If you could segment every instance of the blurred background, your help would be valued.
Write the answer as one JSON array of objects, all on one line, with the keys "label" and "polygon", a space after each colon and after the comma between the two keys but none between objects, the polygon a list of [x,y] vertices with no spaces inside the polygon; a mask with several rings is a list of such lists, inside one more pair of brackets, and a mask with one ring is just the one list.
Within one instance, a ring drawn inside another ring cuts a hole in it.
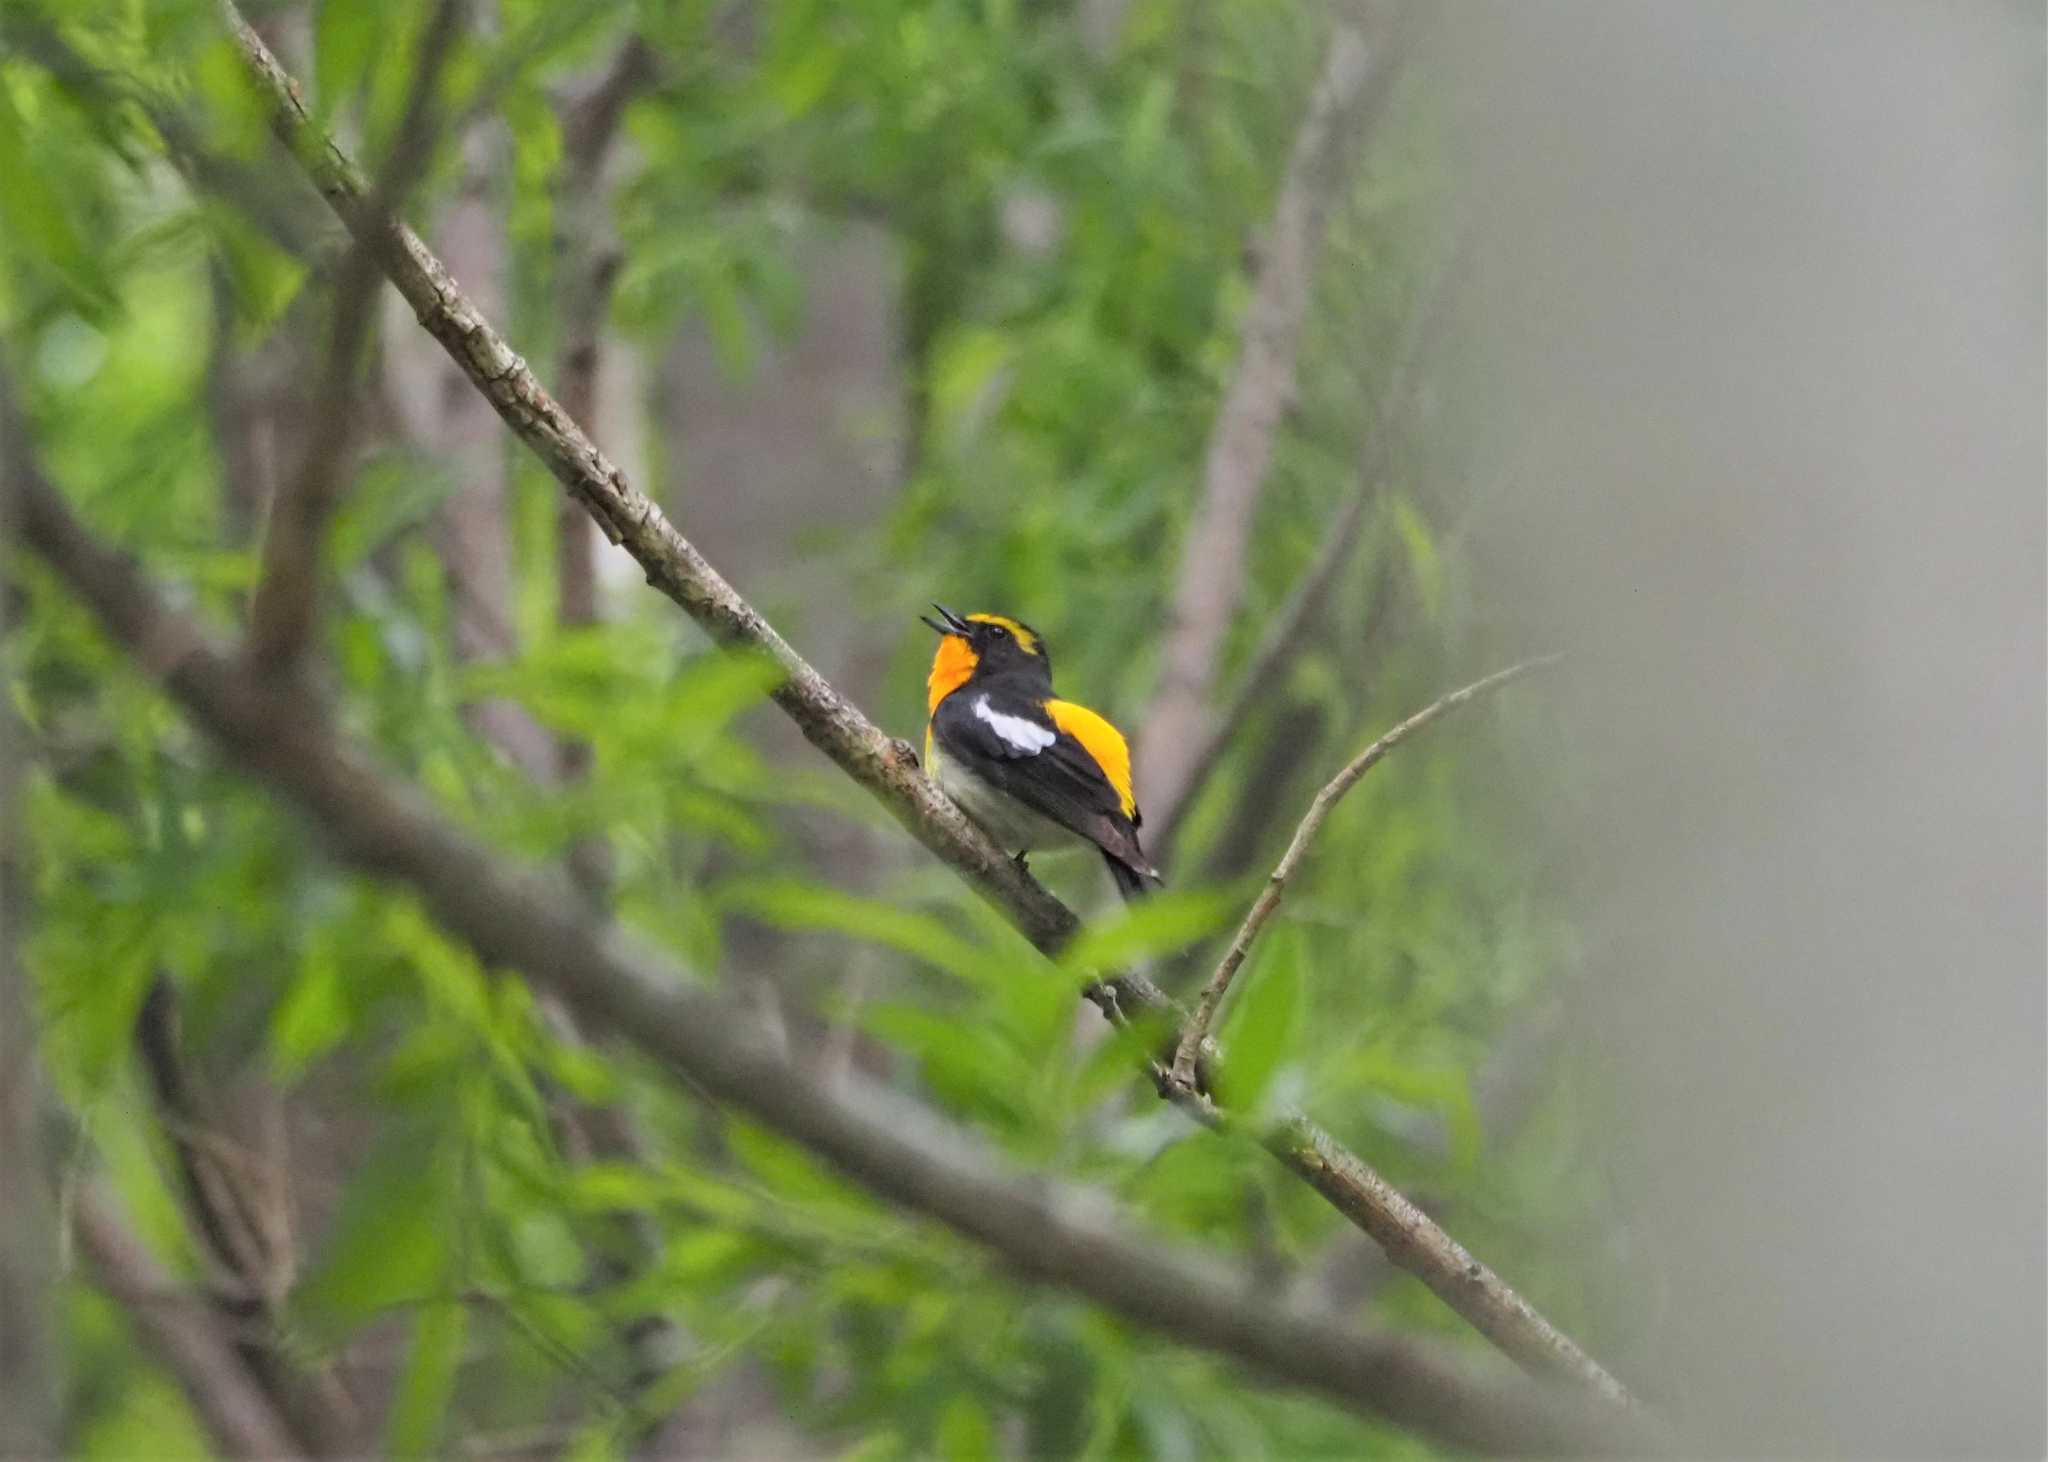
[{"label": "blurred background", "polygon": [[[1398,750],[1337,809],[1226,1010],[1232,1103],[1321,1120],[1712,1455],[2039,1456],[2048,1445],[2044,712],[2043,14],[2024,3],[1277,5],[1268,0],[314,0],[243,7],[331,127],[618,465],[818,668],[894,735],[922,733],[927,601],[1013,613],[1046,635],[1060,689],[1132,731],[1148,840],[1173,891],[1143,950],[1169,986],[1200,980],[1318,788],[1367,741],[1445,691],[1534,652],[1570,655]],[[1017,1279],[497,979],[402,891],[337,868],[317,835],[193,732],[32,555],[6,557],[5,1138],[0,1386],[9,1455],[188,1456],[219,1449],[151,1340],[161,1313],[190,1307],[229,1327],[314,1451],[468,1456],[1419,1456],[1432,1448]],[[741,995],[805,1063],[875,1076],[969,1126],[1018,1163],[1109,1192],[1149,1227],[1228,1256],[1304,1306],[1498,1359],[1467,1326],[1263,1153],[1201,1133],[1159,1102],[1056,971],[762,703],[761,668],[719,653],[593,529],[386,287],[351,293],[348,237],[265,126],[208,0],[6,0],[0,7],[0,310],[11,443],[224,641],[242,633],[284,500],[326,464],[335,502],[304,575],[321,609],[307,664],[345,728],[500,852],[555,869],[694,980]],[[1094,861],[1046,856],[1032,868],[1084,912],[1110,897]]]}]

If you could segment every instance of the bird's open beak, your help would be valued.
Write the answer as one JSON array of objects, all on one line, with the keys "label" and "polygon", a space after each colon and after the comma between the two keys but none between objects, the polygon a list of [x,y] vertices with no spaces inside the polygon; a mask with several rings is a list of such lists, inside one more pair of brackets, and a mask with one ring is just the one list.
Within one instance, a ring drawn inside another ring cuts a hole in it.
[{"label": "bird's open beak", "polygon": [[936,610],[941,618],[937,622],[929,616],[919,615],[920,620],[935,631],[943,635],[952,634],[965,637],[971,635],[971,625],[958,614],[944,606],[935,603],[931,606]]}]

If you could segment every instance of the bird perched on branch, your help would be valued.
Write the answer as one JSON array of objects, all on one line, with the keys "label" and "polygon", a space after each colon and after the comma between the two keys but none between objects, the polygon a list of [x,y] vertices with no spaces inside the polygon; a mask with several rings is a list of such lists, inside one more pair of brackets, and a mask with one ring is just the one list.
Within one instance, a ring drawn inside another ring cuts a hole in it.
[{"label": "bird perched on branch", "polygon": [[958,614],[935,603],[940,619],[920,618],[941,636],[928,681],[928,720],[924,758],[926,772],[992,837],[1022,860],[1028,851],[1079,843],[1099,849],[1122,896],[1133,899],[1161,881],[1138,842],[1141,819],[1133,794],[1129,748],[1122,734],[1098,713],[1054,696],[1048,653],[1040,635],[1016,619],[992,613]]}]

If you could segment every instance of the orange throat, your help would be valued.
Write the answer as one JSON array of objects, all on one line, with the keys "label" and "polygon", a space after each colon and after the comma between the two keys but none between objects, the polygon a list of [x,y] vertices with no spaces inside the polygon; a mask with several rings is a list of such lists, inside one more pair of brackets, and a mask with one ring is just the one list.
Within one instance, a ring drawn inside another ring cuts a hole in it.
[{"label": "orange throat", "polygon": [[935,712],[940,703],[950,694],[970,679],[979,658],[965,639],[954,635],[941,636],[928,681],[928,715]]}]

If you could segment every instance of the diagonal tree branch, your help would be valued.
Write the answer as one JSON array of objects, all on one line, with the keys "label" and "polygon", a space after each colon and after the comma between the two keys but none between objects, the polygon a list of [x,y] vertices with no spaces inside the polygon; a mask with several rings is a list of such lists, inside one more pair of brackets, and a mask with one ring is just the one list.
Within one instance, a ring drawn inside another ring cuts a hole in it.
[{"label": "diagonal tree branch", "polygon": [[1214,1044],[1204,1040],[1194,1081],[1181,1081],[1168,1066],[1154,1064],[1153,1077],[1163,1096],[1211,1131],[1255,1141],[1376,1242],[1391,1263],[1417,1277],[1444,1302],[1532,1375],[1566,1378],[1619,1409],[1635,1411],[1639,1405],[1625,1387],[1567,1335],[1383,1177],[1306,1116],[1292,1113],[1262,1127],[1223,1110],[1201,1088],[1213,1064]]},{"label": "diagonal tree branch", "polygon": [[198,1297],[184,1304],[165,1304],[162,1297],[173,1289],[169,1275],[132,1235],[105,1197],[88,1189],[72,1213],[76,1235],[100,1286],[125,1309],[161,1364],[175,1377],[204,1425],[228,1456],[270,1459],[306,1456],[307,1452],[219,1328],[216,1314]]},{"label": "diagonal tree branch", "polygon": [[1277,909],[1288,883],[1306,857],[1307,849],[1339,800],[1397,745],[1455,709],[1530,672],[1556,663],[1563,657],[1553,654],[1520,662],[1452,692],[1398,724],[1367,747],[1317,793],[1285,851],[1201,993],[1192,1016],[1182,1029],[1174,1055],[1170,1076],[1176,1087],[1191,1090],[1197,1086],[1197,1060],[1226,991],[1247,957],[1253,942]]},{"label": "diagonal tree branch", "polygon": [[[271,113],[273,129],[299,159],[350,231],[372,249],[393,284],[512,429],[591,515],[608,539],[631,553],[655,588],[677,603],[719,644],[763,653],[786,677],[770,694],[813,744],[877,798],[915,838],[961,873],[1041,949],[1056,953],[1079,927],[1077,918],[979,831],[919,770],[910,744],[883,734],[801,657],[597,447],[465,295],[443,265],[410,229],[376,206],[368,181],[336,143],[313,123],[294,83],[230,0],[219,0],[232,36]],[[1097,1000],[1136,1009],[1165,1006],[1163,993],[1121,978]]]},{"label": "diagonal tree branch", "polygon": [[[521,440],[542,460],[613,541],[627,548],[657,588],[681,606],[718,643],[764,655],[784,673],[770,695],[813,744],[873,795],[913,837],[948,864],[1042,951],[1056,956],[1078,929],[1078,919],[988,838],[919,768],[909,743],[886,736],[802,658],[596,446],[461,291],[442,264],[411,230],[376,206],[363,177],[339,146],[311,122],[293,82],[229,0],[219,3],[249,72],[269,107],[273,129],[304,165],[351,232],[375,252],[394,284]],[[1403,1263],[1429,1276],[1432,1290],[1528,1369],[1554,1371],[1561,1344],[1583,1359],[1583,1353],[1364,1164],[1302,1118],[1261,1139],[1268,1150]],[[1114,1021],[1177,1016],[1173,1002],[1144,976],[1120,972],[1084,992]],[[1611,1377],[1588,1359],[1570,1372],[1601,1396],[1626,1395]],[[1484,1283],[1464,1282],[1467,1271],[1487,1275]]]},{"label": "diagonal tree branch", "polygon": [[9,462],[17,530],[173,700],[231,759],[306,813],[346,863],[412,889],[437,921],[470,944],[487,963],[516,970],[646,1051],[682,1080],[800,1142],[885,1199],[949,1225],[1025,1277],[1065,1287],[1134,1322],[1456,1446],[1496,1452],[1641,1450],[1654,1440],[1637,1420],[1567,1393],[1473,1380],[1431,1350],[1390,1336],[1358,1333],[1280,1306],[1241,1277],[1128,1225],[1100,1198],[1004,1167],[960,1129],[858,1075],[831,1084],[781,1055],[755,1019],[632,948],[620,932],[595,923],[561,879],[507,863],[426,808],[416,793],[379,770],[361,748],[334,735],[309,690],[267,677],[213,645],[196,623],[172,610],[128,560],[93,539],[16,443]]},{"label": "diagonal tree branch", "polygon": [[1339,7],[1322,67],[1295,139],[1274,213],[1261,244],[1237,362],[1209,437],[1198,504],[1187,532],[1156,691],[1137,724],[1142,730],[1139,802],[1149,809],[1178,805],[1192,773],[1222,646],[1242,592],[1246,546],[1284,415],[1295,393],[1297,358],[1328,211],[1348,177],[1371,119],[1383,106],[1399,68],[1400,35],[1408,17],[1385,16],[1369,38],[1360,6]]}]

